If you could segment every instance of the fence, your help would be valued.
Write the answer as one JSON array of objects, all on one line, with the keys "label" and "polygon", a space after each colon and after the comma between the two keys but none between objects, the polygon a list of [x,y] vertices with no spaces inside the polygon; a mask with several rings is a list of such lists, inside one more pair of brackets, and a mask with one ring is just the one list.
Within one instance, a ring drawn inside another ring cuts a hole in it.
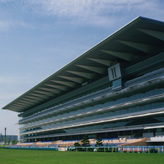
[{"label": "fence", "polygon": [[68,146],[67,151],[77,151],[94,152],[112,152],[129,153],[164,153],[164,146],[117,146],[119,147],[113,146],[105,146],[103,147],[69,147]]},{"label": "fence", "polygon": [[4,148],[9,149],[14,149],[31,150],[41,150],[58,151],[75,151],[92,152],[111,152],[128,153],[164,153],[164,146],[117,146],[109,146],[93,147],[74,147],[76,146],[68,147],[52,147],[54,148],[46,147],[11,147],[9,146]]},{"label": "fence", "polygon": [[141,153],[164,153],[164,146],[124,146],[120,147],[121,151],[126,152],[134,153],[132,152],[136,153],[138,152]]},{"label": "fence", "polygon": [[45,147],[4,147],[7,149],[15,149],[28,150],[45,150],[54,151],[58,151],[58,147],[51,148]]}]

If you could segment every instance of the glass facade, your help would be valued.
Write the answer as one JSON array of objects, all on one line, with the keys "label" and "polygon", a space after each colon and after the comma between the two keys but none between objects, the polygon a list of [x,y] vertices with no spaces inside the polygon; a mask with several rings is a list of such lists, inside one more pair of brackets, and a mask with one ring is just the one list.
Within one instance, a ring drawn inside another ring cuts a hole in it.
[{"label": "glass facade", "polygon": [[[82,133],[94,131],[105,130],[112,129],[120,127],[125,128],[132,126],[140,125],[145,126],[148,124],[151,124],[164,123],[164,114],[159,116],[154,116],[144,117],[132,119],[128,119],[120,121],[115,121],[107,123],[97,124],[85,126],[83,126],[75,128],[62,129],[49,131],[45,132],[35,133],[24,135],[25,138],[30,138],[30,136],[43,136],[44,138],[44,135],[54,135],[54,136],[58,134],[65,135],[65,134],[78,133]],[[50,125],[46,127],[44,128],[46,129],[55,127],[54,126],[54,125]],[[145,132],[150,131],[151,131],[150,128],[149,130],[145,130]]]},{"label": "glass facade", "polygon": [[[21,138],[28,139],[46,138],[48,136],[63,136],[90,133],[94,133],[98,134],[98,131],[107,131],[113,129],[133,127],[140,126],[145,126],[153,124],[163,124],[164,120],[164,113],[158,113],[164,111],[164,92],[163,83],[158,80],[164,73],[159,68],[159,70],[149,73],[135,79],[125,82],[124,86],[121,90],[117,91],[112,90],[112,87],[108,87],[104,89],[77,98],[65,103],[49,108],[37,113],[27,117],[22,118],[19,122],[23,125],[20,129]],[[137,90],[134,88],[136,87],[140,88]],[[139,134],[142,135],[141,130]]]}]

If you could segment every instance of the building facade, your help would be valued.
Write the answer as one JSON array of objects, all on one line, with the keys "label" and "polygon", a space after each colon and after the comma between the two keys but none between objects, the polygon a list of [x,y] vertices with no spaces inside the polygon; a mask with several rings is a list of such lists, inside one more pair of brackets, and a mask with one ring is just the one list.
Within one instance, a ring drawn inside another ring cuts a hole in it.
[{"label": "building facade", "polygon": [[5,135],[7,136],[0,134],[0,143],[5,143],[6,140],[6,143],[10,143],[13,139],[14,140],[18,141],[18,136],[16,135]]},{"label": "building facade", "polygon": [[66,140],[71,139],[81,139],[84,134],[88,134],[89,138],[95,138],[99,137],[106,138],[131,137],[145,137],[164,136],[164,22],[141,17],[139,17],[134,20],[101,42],[37,85],[4,107],[2,108],[20,113],[19,114],[20,136],[22,140],[27,142],[40,141]]}]

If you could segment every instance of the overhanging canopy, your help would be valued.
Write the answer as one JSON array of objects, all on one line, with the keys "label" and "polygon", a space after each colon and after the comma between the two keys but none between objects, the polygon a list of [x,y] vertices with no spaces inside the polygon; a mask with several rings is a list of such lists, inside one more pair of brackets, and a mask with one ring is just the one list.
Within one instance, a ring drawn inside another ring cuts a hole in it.
[{"label": "overhanging canopy", "polygon": [[80,56],[58,71],[22,95],[2,108],[17,112],[23,112],[45,102],[46,102],[54,98],[65,94],[80,87],[87,82],[92,82],[105,76],[107,76],[107,68],[114,64],[118,62],[123,64],[125,68],[129,66],[151,57],[156,55],[164,51],[164,22],[154,20],[141,17],[139,17],[134,20],[98,44]]}]

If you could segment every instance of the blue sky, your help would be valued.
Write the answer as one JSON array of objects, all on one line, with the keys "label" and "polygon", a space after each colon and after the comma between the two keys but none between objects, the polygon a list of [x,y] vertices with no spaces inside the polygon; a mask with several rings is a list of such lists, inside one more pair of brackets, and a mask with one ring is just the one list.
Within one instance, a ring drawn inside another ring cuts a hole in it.
[{"label": "blue sky", "polygon": [[[142,16],[163,21],[164,21],[164,0],[118,0],[120,1],[112,0],[80,0],[0,0],[0,106],[1,108],[43,80],[86,51],[96,44],[116,31],[134,19],[138,16]],[[7,127],[7,134],[18,134],[18,126],[15,125],[18,121],[17,113],[0,109],[0,133],[4,133],[4,128]]]}]

